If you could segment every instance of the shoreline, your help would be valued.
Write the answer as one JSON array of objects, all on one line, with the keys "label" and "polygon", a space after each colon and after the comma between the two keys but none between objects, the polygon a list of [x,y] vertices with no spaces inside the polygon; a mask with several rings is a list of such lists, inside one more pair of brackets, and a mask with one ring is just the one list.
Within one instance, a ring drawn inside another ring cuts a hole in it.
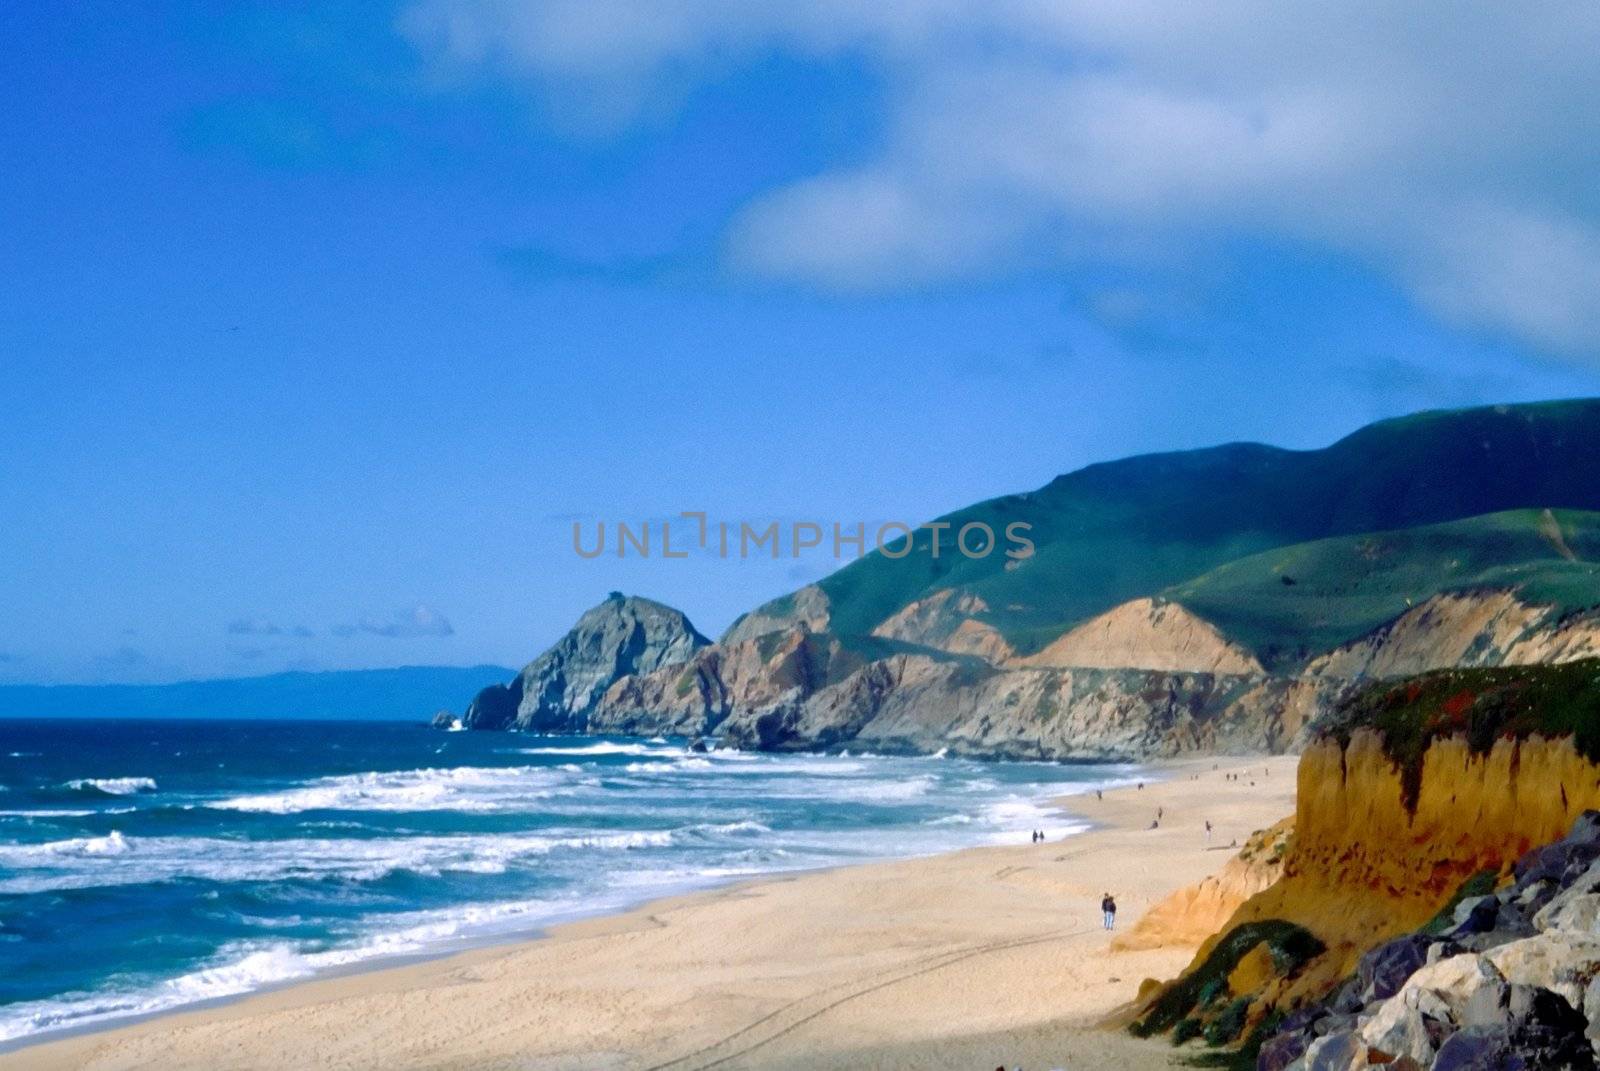
[{"label": "shoreline", "polygon": [[[832,1066],[816,1045],[836,1053],[844,1066],[964,1067],[1005,1063],[1070,1067],[1068,1050],[1095,1049],[1099,1067],[1162,1067],[1171,1051],[1094,1027],[1135,994],[1142,977],[1171,975],[1188,962],[1192,948],[1110,953],[1099,923],[1096,884],[1119,885],[1120,929],[1131,925],[1153,901],[1220,868],[1234,853],[1221,846],[1293,811],[1294,758],[1206,758],[1149,764],[1146,785],[1052,798],[1051,805],[1090,828],[1041,845],[978,846],[927,856],[751,877],[736,883],[653,898],[621,911],[540,927],[474,946],[361,964],[205,1002],[14,1041],[0,1051],[0,1068],[270,1067],[583,1068]],[[1064,949],[1116,972],[1042,1002],[1002,999],[986,1014],[975,1013],[969,988],[977,980],[993,981],[1001,994],[1048,985]],[[1204,845],[1172,828],[1172,820],[1199,807],[1218,816],[1218,845]],[[1121,864],[1085,885],[1073,864],[1108,852]],[[1260,787],[1219,791],[1225,772],[1270,768]],[[884,1005],[884,1021],[838,1029],[873,1004]],[[1168,810],[1167,828],[1151,831],[1143,811]],[[966,1013],[968,1030],[952,1035],[949,1018]],[[961,1037],[979,1064],[961,1058]]]}]

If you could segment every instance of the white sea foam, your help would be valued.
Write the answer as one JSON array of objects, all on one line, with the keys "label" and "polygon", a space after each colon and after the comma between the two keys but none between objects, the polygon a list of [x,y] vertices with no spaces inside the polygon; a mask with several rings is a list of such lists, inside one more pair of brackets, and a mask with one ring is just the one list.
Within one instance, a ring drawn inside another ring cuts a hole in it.
[{"label": "white sea foam", "polygon": [[[305,951],[301,945],[284,942],[240,942],[221,948],[208,966],[148,986],[91,993],[69,993],[56,999],[16,1003],[0,1008],[0,1042],[58,1029],[77,1028],[113,1020],[165,1011],[200,1002],[242,995],[267,987],[308,978],[317,973],[374,960],[415,953],[483,938],[496,933],[525,931],[580,912],[582,905],[573,900],[553,899],[498,902],[388,916],[379,921],[383,928],[347,946],[321,951]],[[616,907],[627,901],[620,900],[602,907]]]},{"label": "white sea foam", "polygon": [[89,791],[118,796],[157,791],[158,786],[154,779],[145,777],[94,778],[70,780],[62,786],[73,791]]},{"label": "white sea foam", "polygon": [[[0,895],[150,883],[161,898],[192,880],[215,883],[194,894],[217,902],[204,910],[254,929],[254,940],[229,945],[178,977],[162,980],[124,971],[105,993],[77,993],[0,1008],[0,1039],[151,1012],[244,992],[375,958],[446,948],[498,931],[526,931],[562,917],[614,910],[645,899],[754,875],[939,851],[984,841],[1019,840],[1038,827],[1054,838],[1082,827],[1050,807],[1046,797],[1091,790],[1097,783],[1055,780],[1078,773],[1018,775],[970,760],[787,755],[717,751],[701,754],[659,740],[568,742],[500,751],[543,756],[539,765],[370,771],[210,795],[162,796],[210,812],[214,835],[180,836],[148,805],[109,834],[101,824],[74,836],[36,844],[0,844]],[[452,906],[393,914],[396,891],[412,903]],[[245,840],[244,831],[272,830],[280,839]],[[856,805],[874,821],[839,820]],[[433,812],[413,819],[388,817],[402,812]],[[453,756],[474,742],[450,741]],[[109,814],[103,807],[62,817]],[[508,896],[503,902],[469,902],[487,896]],[[118,794],[86,780],[87,790]],[[626,765],[596,760],[623,755]],[[515,899],[546,892],[550,899]]]},{"label": "white sea foam", "polygon": [[683,748],[657,746],[641,743],[598,742],[593,744],[570,746],[553,746],[516,749],[518,753],[532,755],[592,756],[604,755],[649,756],[677,756],[685,753]]},{"label": "white sea foam", "polygon": [[18,894],[194,879],[223,883],[339,879],[358,882],[378,881],[401,870],[430,877],[448,873],[499,874],[523,860],[558,852],[630,850],[671,846],[678,837],[697,832],[691,829],[602,832],[565,831],[549,834],[476,834],[349,839],[244,840],[189,837],[126,837],[120,833],[32,844],[0,844],[0,894]]},{"label": "white sea foam", "polygon": [[517,767],[464,767],[364,773],[323,778],[300,788],[275,793],[240,796],[212,802],[206,806],[218,809],[279,814],[291,814],[314,810],[387,811],[395,812],[440,810],[485,811],[515,809],[550,796],[556,787],[572,781],[548,767]]}]

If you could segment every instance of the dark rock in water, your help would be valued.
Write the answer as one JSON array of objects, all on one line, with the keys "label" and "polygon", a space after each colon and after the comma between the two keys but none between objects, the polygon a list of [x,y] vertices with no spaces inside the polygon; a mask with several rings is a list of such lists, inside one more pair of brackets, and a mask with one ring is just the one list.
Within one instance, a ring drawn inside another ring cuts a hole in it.
[{"label": "dark rock in water", "polygon": [[496,684],[482,688],[469,705],[462,723],[469,729],[506,729],[511,727],[516,717],[520,692],[511,686]]},{"label": "dark rock in water", "polygon": [[439,709],[430,720],[430,727],[437,729],[450,729],[454,728],[458,720],[454,714],[448,709]]},{"label": "dark rock in water", "polygon": [[688,744],[688,750],[693,753],[702,754],[708,753],[710,748],[707,742],[704,738],[697,737]]}]

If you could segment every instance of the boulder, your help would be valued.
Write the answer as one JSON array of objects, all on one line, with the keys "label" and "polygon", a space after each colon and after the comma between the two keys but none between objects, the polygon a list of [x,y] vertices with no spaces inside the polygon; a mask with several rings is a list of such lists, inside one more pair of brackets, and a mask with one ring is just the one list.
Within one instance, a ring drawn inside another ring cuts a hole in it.
[{"label": "boulder", "polygon": [[1600,909],[1600,862],[1589,867],[1546,902],[1533,917],[1533,926],[1540,932],[1556,930],[1600,937],[1600,931],[1597,927],[1597,913]]},{"label": "boulder", "polygon": [[1410,996],[1413,992],[1425,990],[1440,1001],[1446,1010],[1443,1015],[1459,1023],[1463,1011],[1478,992],[1484,988],[1503,985],[1504,978],[1495,966],[1484,957],[1471,953],[1461,953],[1426,965],[1414,972],[1397,995],[1389,999],[1408,1003],[1412,1007],[1419,1007],[1422,998]]},{"label": "boulder", "polygon": [[1556,932],[1574,935],[1583,938],[1600,940],[1600,892],[1576,892],[1569,890],[1560,894],[1541,909],[1533,918],[1533,928],[1540,933]]},{"label": "boulder", "polygon": [[1307,1049],[1304,1066],[1305,1071],[1350,1071],[1355,1068],[1365,1068],[1368,1064],[1368,1050],[1358,1034],[1353,1031],[1344,1031],[1317,1039]]},{"label": "boulder", "polygon": [[1458,1031],[1442,1044],[1432,1065],[1432,1071],[1522,1071],[1529,1066],[1512,1051],[1509,1031],[1504,1028],[1476,1026]]},{"label": "boulder", "polygon": [[1485,953],[1483,958],[1509,982],[1547,989],[1559,994],[1572,1008],[1583,1006],[1587,989],[1600,973],[1600,941],[1576,940],[1567,937],[1545,934],[1513,941]]},{"label": "boulder", "polygon": [[1540,882],[1550,882],[1559,888],[1565,888],[1600,857],[1600,841],[1564,839],[1529,851],[1515,863],[1513,871],[1516,877],[1516,887],[1519,893]]},{"label": "boulder", "polygon": [[[1426,994],[1426,991],[1411,991],[1386,1000],[1376,1013],[1360,1028],[1359,1035],[1375,1057],[1385,1064],[1401,1057],[1409,1057],[1425,1067],[1432,1062],[1442,1030],[1430,1024],[1427,1017],[1406,998]],[[1436,1004],[1439,998],[1431,997]]]},{"label": "boulder", "polygon": [[1596,1065],[1593,1047],[1586,1036],[1587,1020],[1563,997],[1547,989],[1533,986],[1512,985],[1507,1005],[1512,1019],[1511,1040],[1516,1051],[1532,1068],[1569,1069],[1576,1071],[1593,1071]]},{"label": "boulder", "polygon": [[1362,957],[1358,965],[1358,977],[1361,983],[1361,994],[1365,1002],[1387,999],[1400,990],[1412,974],[1427,963],[1428,949],[1437,939],[1421,934],[1411,934],[1397,938],[1375,948]]},{"label": "boulder", "polygon": [[1457,905],[1454,914],[1455,927],[1450,931],[1452,936],[1483,933],[1492,930],[1501,907],[1500,902],[1492,895],[1467,898]]},{"label": "boulder", "polygon": [[1313,1038],[1304,1032],[1292,1031],[1277,1034],[1263,1043],[1257,1055],[1256,1071],[1284,1071],[1297,1063],[1305,1054]]}]

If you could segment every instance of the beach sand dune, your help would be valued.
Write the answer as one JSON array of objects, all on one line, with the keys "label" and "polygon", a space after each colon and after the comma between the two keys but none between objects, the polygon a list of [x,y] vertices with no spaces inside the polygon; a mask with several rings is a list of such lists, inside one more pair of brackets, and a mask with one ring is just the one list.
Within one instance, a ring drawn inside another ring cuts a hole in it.
[{"label": "beach sand dune", "polygon": [[[1064,801],[1096,828],[1060,841],[999,847],[773,879],[653,903],[628,914],[562,926],[546,938],[351,976],[326,978],[214,1007],[22,1049],[0,1057],[0,1069],[449,1069],[543,1071],[688,1071],[701,1068],[912,1069],[1105,1069],[1168,1067],[1175,1053],[1164,1041],[1140,1042],[1098,1024],[1133,998],[1143,977],[1171,977],[1189,961],[1191,948],[1112,952],[1097,910],[1102,892],[1115,894],[1124,926],[1165,895],[1216,870],[1233,854],[1227,847],[1293,811],[1294,758],[1185,761],[1161,768],[1161,782]],[[1209,844],[1202,833],[1206,818],[1217,828]],[[1165,813],[1159,829],[1149,829],[1158,808]]]}]

